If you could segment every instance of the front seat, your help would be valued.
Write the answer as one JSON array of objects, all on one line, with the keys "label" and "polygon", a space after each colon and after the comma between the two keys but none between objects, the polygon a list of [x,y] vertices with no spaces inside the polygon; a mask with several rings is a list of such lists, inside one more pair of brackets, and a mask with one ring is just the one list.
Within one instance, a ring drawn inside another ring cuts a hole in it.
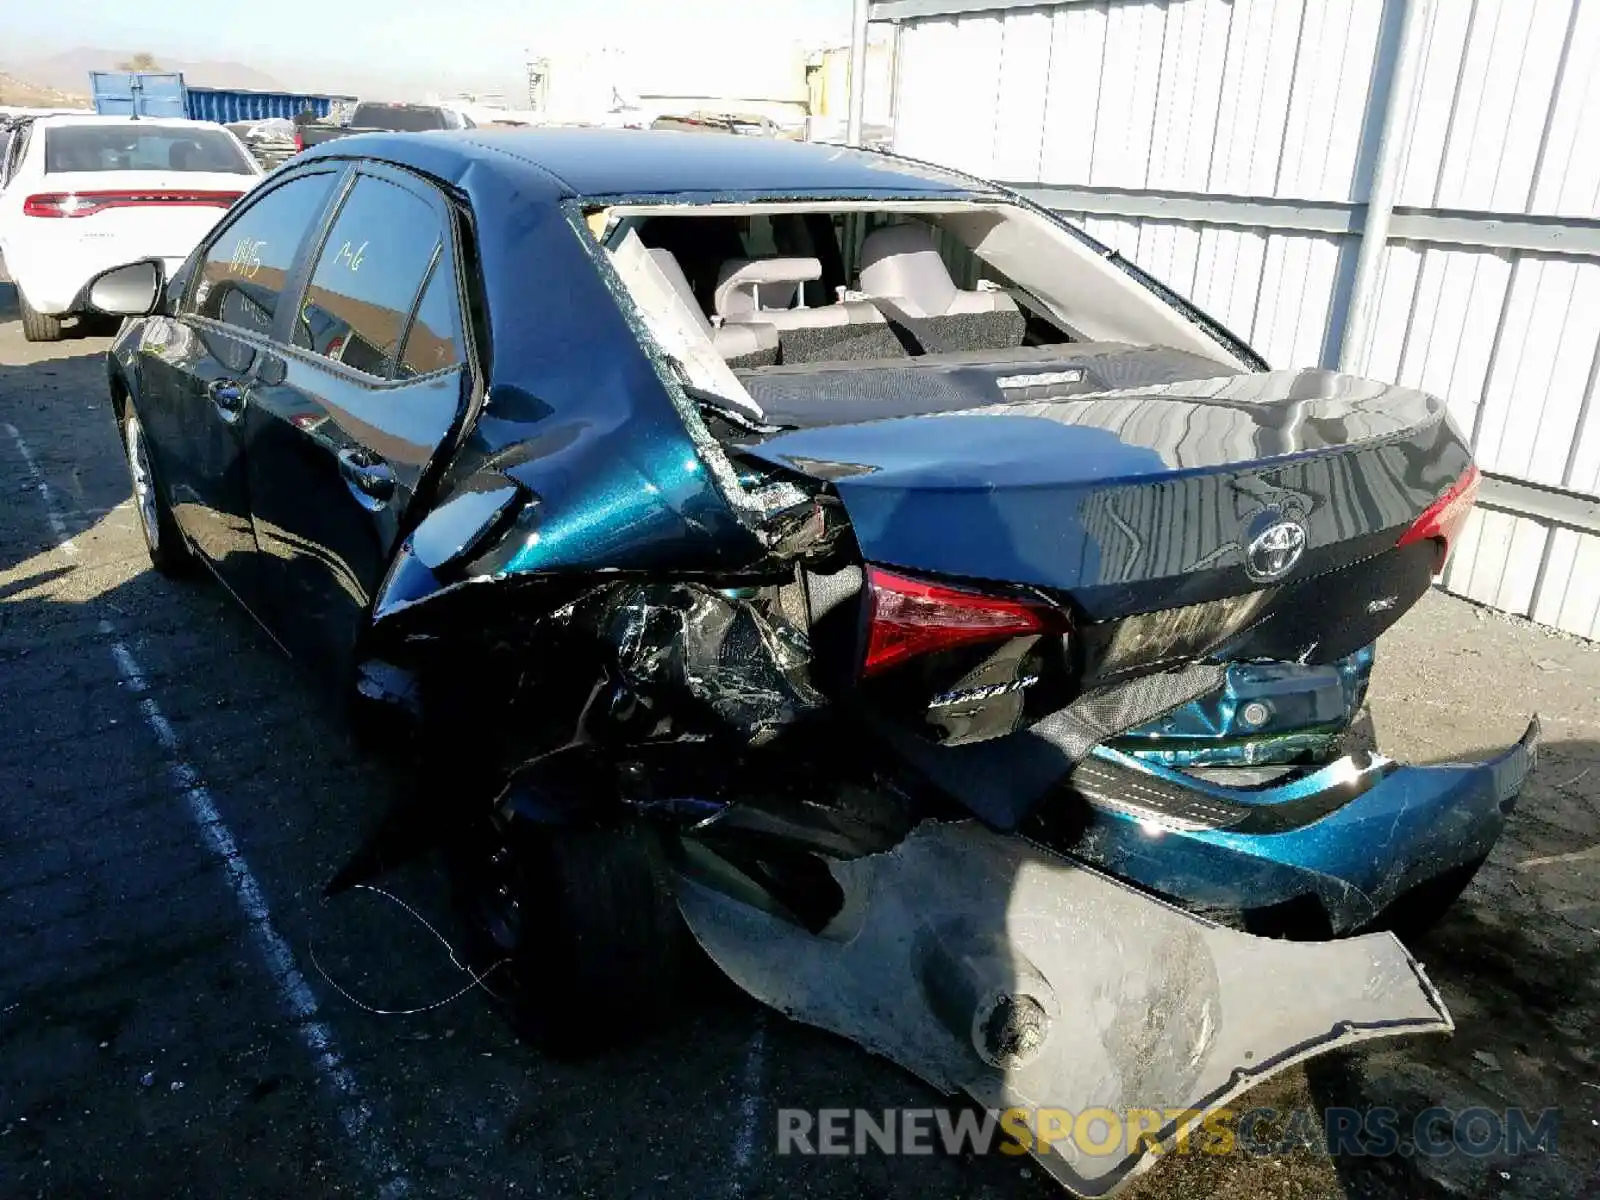
[{"label": "front seat", "polygon": [[782,257],[758,259],[731,259],[721,266],[713,303],[726,328],[751,323],[773,327],[779,335],[782,363],[833,361],[904,357],[906,352],[882,313],[870,301],[844,301],[813,307],[793,307],[802,284],[822,278],[821,262],[813,257]]},{"label": "front seat", "polygon": [[1022,343],[1026,321],[1012,298],[999,291],[965,291],[957,288],[937,248],[931,228],[918,222],[887,226],[871,233],[863,243],[860,288],[923,353],[1015,348]]}]

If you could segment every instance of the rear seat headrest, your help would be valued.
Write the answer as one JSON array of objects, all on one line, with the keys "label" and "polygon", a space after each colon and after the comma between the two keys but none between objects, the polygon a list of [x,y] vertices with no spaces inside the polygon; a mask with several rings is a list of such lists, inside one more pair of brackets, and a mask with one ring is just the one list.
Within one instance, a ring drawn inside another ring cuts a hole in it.
[{"label": "rear seat headrest", "polygon": [[822,275],[821,263],[816,257],[786,257],[753,260],[735,259],[725,262],[720,271],[714,295],[714,307],[717,314],[726,317],[737,317],[763,309],[784,309],[792,306],[798,285],[820,279]]},{"label": "rear seat headrest", "polygon": [[726,360],[742,362],[751,365],[763,365],[776,361],[779,343],[778,331],[774,328],[754,326],[726,326],[715,329],[702,310],[690,284],[675,255],[666,249],[652,248],[645,251],[720,355]]},{"label": "rear seat headrest", "polygon": [[860,276],[861,290],[871,297],[894,298],[914,317],[944,315],[951,307],[959,291],[938,251],[931,228],[921,224],[899,224],[881,228],[871,233],[863,243]]}]

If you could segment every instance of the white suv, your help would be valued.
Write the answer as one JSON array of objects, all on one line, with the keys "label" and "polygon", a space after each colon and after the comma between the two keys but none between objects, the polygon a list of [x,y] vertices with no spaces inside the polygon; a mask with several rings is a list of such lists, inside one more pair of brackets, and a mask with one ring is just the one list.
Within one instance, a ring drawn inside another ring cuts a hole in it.
[{"label": "white suv", "polygon": [[263,171],[236,136],[218,124],[185,120],[95,116],[51,116],[27,122],[16,131],[0,165],[0,255],[18,291],[25,337],[32,342],[59,339],[64,318],[81,310],[84,286],[102,270],[139,259],[162,258],[170,276],[234,201],[260,181]]}]

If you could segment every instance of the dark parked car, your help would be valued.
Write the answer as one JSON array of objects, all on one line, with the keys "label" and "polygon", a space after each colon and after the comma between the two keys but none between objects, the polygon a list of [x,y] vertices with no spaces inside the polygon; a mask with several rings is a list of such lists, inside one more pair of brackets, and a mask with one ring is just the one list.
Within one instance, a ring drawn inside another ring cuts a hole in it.
[{"label": "dark parked car", "polygon": [[[203,561],[289,651],[350,695],[386,754],[417,763],[411,826],[450,849],[469,933],[528,1031],[549,1043],[589,1043],[665,1008],[692,934],[739,984],[788,1013],[845,1034],[984,1104],[1214,1106],[1280,1065],[1355,1038],[1449,1026],[1436,995],[1388,932],[1300,946],[1236,931],[1354,934],[1449,901],[1492,847],[1532,759],[1534,733],[1491,763],[1407,768],[1347,741],[1377,637],[1427,590],[1472,502],[1478,473],[1442,402],[1420,392],[1319,370],[1273,371],[1235,335],[1070,225],[994,185],[890,156],[769,140],[654,132],[556,130],[354,137],[303,155],[240,204],[170,281],[151,263],[119,268],[92,287],[96,306],[131,317],[109,354],[110,385],[153,563],[167,573]],[[1059,1179],[1098,1194],[1148,1160],[1039,1151]]]},{"label": "dark parked car", "polygon": [[418,132],[475,128],[475,121],[449,107],[392,102],[363,102],[356,106],[347,125],[324,124],[316,121],[298,124],[294,136],[295,147],[304,150],[337,139],[367,132]]}]

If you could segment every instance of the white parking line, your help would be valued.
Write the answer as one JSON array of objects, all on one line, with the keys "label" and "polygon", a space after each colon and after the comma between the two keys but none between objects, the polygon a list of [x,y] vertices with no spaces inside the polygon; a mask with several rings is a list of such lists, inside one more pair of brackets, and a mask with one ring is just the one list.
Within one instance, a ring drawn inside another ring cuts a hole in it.
[{"label": "white parking line", "polygon": [[[220,862],[282,1002],[311,1055],[314,1068],[337,1098],[340,1121],[367,1171],[382,1182],[377,1193],[381,1200],[393,1200],[411,1189],[397,1157],[375,1125],[373,1115],[350,1069],[346,1066],[327,1025],[318,1018],[318,1004],[287,943],[274,926],[265,896],[197,771],[184,757],[177,734],[149,691],[145,674],[110,620],[99,621],[99,632],[111,640],[110,651],[125,686],[139,697],[140,712],[167,757],[168,773],[185,803],[207,850]],[[75,558],[78,552],[66,534],[65,520],[54,505],[53,495],[29,449],[14,426],[5,427],[45,505],[47,516],[63,552]]]},{"label": "white parking line", "polygon": [[76,557],[78,549],[68,535],[65,521],[55,503],[53,493],[38,466],[29,447],[14,425],[7,423],[5,428],[24,464],[29,477],[41,499],[51,528],[58,541],[58,546],[68,557]]},{"label": "white parking line", "polygon": [[765,1016],[757,1013],[755,1028],[748,1043],[741,1080],[742,1090],[740,1120],[734,1146],[734,1169],[729,1194],[736,1198],[744,1195],[748,1173],[755,1159],[759,1133],[765,1053]]},{"label": "white parking line", "polygon": [[1537,857],[1526,859],[1516,864],[1518,869],[1525,869],[1538,866],[1575,862],[1594,857],[1600,857],[1600,845],[1596,845],[1581,850],[1560,854]]}]

